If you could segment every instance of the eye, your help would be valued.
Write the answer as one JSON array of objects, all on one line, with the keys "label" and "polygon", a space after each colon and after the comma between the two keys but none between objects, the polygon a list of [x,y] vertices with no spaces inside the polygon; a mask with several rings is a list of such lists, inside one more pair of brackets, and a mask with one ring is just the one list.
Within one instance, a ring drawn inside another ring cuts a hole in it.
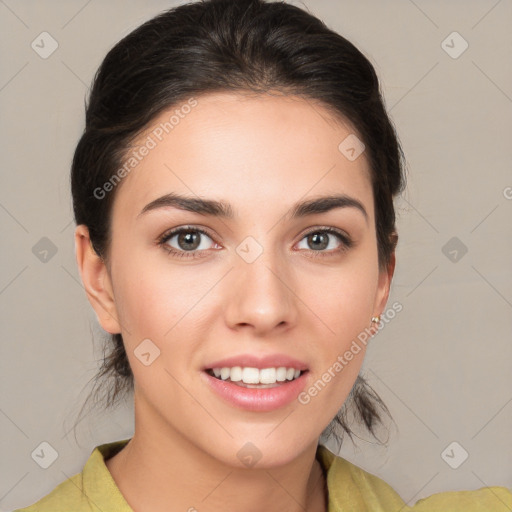
[{"label": "eye", "polygon": [[208,248],[208,242],[203,243],[205,237],[213,242],[213,240],[209,234],[204,230],[196,227],[187,227],[178,228],[165,233],[158,241],[158,244],[162,246],[166,251],[173,255],[179,257],[192,258],[203,257],[196,254],[199,252],[205,252]]},{"label": "eye", "polygon": [[302,240],[306,240],[306,249],[312,252],[314,257],[319,256],[331,256],[345,251],[353,245],[352,241],[346,234],[341,231],[331,227],[321,227],[308,232]]},{"label": "eye", "polygon": [[[204,257],[200,253],[205,253],[209,249],[208,242],[203,241],[205,237],[215,244],[209,233],[201,228],[189,226],[185,226],[168,231],[161,236],[157,243],[173,256],[183,258],[195,258]],[[332,256],[345,251],[353,245],[352,240],[343,232],[331,227],[321,227],[310,231],[304,235],[302,240],[306,240],[307,247],[305,249],[310,251],[313,257],[322,256]]]}]

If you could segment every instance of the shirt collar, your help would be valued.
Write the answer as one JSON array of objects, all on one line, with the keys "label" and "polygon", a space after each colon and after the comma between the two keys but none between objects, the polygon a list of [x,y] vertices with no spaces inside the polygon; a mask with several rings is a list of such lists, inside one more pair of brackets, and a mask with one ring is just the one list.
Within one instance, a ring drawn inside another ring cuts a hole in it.
[{"label": "shirt collar", "polygon": [[109,511],[124,512],[133,512],[121,493],[105,463],[105,460],[113,456],[121,450],[131,439],[125,439],[100,445],[95,448],[86,463],[83,469],[82,474],[83,481],[82,486],[83,491],[92,504],[96,506],[98,510],[105,512]]},{"label": "shirt collar", "polygon": [[[120,451],[132,439],[130,438],[99,445],[95,448],[85,465],[82,473],[83,477],[83,490],[89,500],[101,510],[114,510],[120,512],[132,512],[132,510],[122,495],[105,463],[105,461]],[[366,511],[367,509],[357,486],[353,480],[348,466],[348,462],[332,453],[329,449],[322,445],[317,445],[316,457],[323,469],[327,484],[328,492],[328,512],[339,512],[347,507],[351,510]]]}]

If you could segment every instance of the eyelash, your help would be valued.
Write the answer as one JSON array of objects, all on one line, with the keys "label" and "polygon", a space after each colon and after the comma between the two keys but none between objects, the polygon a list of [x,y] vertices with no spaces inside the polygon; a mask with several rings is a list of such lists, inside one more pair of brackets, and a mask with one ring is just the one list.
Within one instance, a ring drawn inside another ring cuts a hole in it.
[{"label": "eyelash", "polygon": [[[190,258],[194,259],[203,257],[205,256],[197,256],[197,253],[206,252],[202,250],[186,251],[177,250],[166,244],[174,235],[178,234],[192,232],[204,234],[213,240],[212,235],[203,229],[191,226],[185,226],[170,231],[163,234],[157,241],[158,245],[174,257],[183,258]],[[320,257],[329,257],[344,252],[353,246],[352,240],[344,233],[334,228],[325,226],[317,228],[305,233],[301,240],[312,234],[322,233],[334,234],[343,245],[338,249],[327,251],[316,251],[310,250],[313,258]]]}]

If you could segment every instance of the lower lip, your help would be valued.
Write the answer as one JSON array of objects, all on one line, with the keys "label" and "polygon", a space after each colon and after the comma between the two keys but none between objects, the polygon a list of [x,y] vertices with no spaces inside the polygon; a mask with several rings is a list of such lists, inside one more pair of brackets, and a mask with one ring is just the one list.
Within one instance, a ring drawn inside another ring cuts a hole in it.
[{"label": "lower lip", "polygon": [[275,410],[283,407],[293,402],[304,389],[306,382],[306,376],[309,372],[303,372],[300,377],[291,381],[287,381],[273,388],[247,388],[239,386],[231,382],[218,379],[203,371],[202,373],[203,377],[215,392],[222,398],[231,404],[244,410],[260,412],[266,412]]}]

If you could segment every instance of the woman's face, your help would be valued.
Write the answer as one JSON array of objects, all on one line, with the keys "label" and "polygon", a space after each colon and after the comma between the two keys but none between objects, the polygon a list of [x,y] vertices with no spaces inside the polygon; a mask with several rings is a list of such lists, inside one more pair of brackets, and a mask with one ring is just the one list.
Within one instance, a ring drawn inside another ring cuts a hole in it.
[{"label": "woman's face", "polygon": [[[348,123],[336,122],[320,105],[295,97],[217,93],[203,96],[161,114],[128,153],[138,152],[137,162],[117,186],[112,217],[112,237],[107,278],[113,297],[112,306],[95,307],[103,327],[110,332],[121,332],[135,380],[136,429],[187,440],[203,451],[230,465],[242,465],[240,449],[261,454],[260,467],[285,464],[314,443],[342,406],[359,372],[365,352],[363,343],[349,362],[344,356],[360,333],[371,326],[371,317],[384,311],[391,274],[379,272],[374,208],[368,163],[364,152],[358,157],[353,138],[340,145],[353,131]],[[205,372],[229,357],[228,366],[301,367],[307,369],[297,382],[278,383],[278,387],[262,391],[223,382]],[[217,215],[212,208],[194,212],[163,198],[171,194],[193,200],[221,202],[231,215]],[[296,205],[328,196],[344,196],[350,201],[329,209],[296,209]],[[237,401],[231,401],[218,388],[226,387],[239,394]],[[164,236],[176,228],[188,228],[184,233]],[[267,403],[249,398],[266,393]],[[343,358],[342,370],[334,364]],[[317,392],[307,392],[317,382]],[[321,377],[330,370],[330,379]]]}]

